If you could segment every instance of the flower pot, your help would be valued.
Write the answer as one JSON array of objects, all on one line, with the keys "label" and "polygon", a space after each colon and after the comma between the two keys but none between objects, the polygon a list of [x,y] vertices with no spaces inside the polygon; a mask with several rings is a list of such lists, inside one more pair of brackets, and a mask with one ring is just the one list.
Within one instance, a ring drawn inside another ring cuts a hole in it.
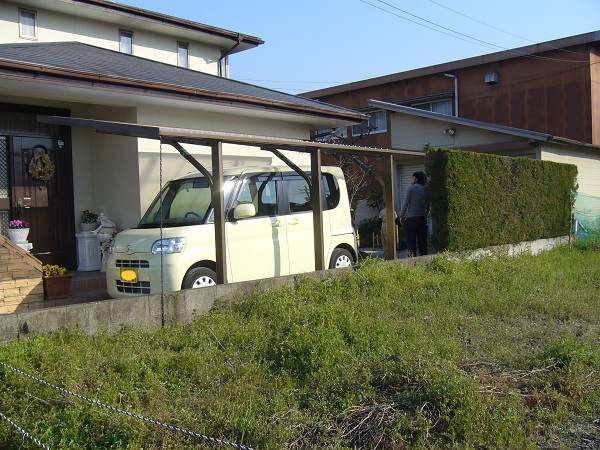
[{"label": "flower pot", "polygon": [[80,223],[81,230],[84,231],[91,231],[95,230],[98,226],[98,223],[96,222],[92,223]]},{"label": "flower pot", "polygon": [[29,232],[30,228],[16,228],[14,229],[8,229],[7,231],[9,239],[13,242],[18,244],[22,244],[27,243],[27,239]]},{"label": "flower pot", "polygon": [[59,299],[66,298],[70,297],[71,293],[71,283],[73,274],[62,274],[64,275],[48,276],[43,276],[44,295],[44,299]]}]

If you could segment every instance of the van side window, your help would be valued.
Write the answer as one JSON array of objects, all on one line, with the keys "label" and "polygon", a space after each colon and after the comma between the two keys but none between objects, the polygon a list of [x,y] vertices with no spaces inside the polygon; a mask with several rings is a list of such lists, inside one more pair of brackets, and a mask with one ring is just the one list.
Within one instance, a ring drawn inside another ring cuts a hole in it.
[{"label": "van side window", "polygon": [[243,203],[253,203],[257,212],[256,216],[272,216],[277,214],[277,187],[274,174],[258,174],[247,177],[244,181],[237,199],[238,204]]},{"label": "van side window", "polygon": [[[310,189],[307,182],[299,176],[288,177],[287,187],[289,204],[289,208],[291,213],[308,211],[312,211],[312,207],[310,203]],[[332,174],[326,173],[322,176],[323,200],[323,210],[331,210],[338,206],[340,199],[340,190],[336,179]]]},{"label": "van side window", "polygon": [[310,203],[310,188],[307,182],[303,178],[299,177],[297,178],[293,178],[288,181],[287,186],[289,205],[289,209],[291,213],[309,211],[313,210]]},{"label": "van side window", "polygon": [[323,210],[330,210],[335,208],[338,206],[340,199],[340,189],[336,178],[331,174],[325,173],[322,180],[323,186],[323,194],[325,197],[323,205]]}]

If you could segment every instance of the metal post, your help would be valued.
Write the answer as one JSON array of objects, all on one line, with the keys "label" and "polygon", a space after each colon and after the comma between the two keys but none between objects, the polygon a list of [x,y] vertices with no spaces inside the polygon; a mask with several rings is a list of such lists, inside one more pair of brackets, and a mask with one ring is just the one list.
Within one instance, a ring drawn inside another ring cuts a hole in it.
[{"label": "metal post", "polygon": [[395,200],[394,165],[393,155],[387,155],[382,158],[384,165],[384,173],[383,180],[386,186],[385,193],[386,220],[387,226],[386,234],[387,242],[387,247],[385,250],[388,260],[392,260],[396,259],[396,229],[394,213],[395,211]]},{"label": "metal post", "polygon": [[314,240],[315,262],[315,271],[325,270],[324,251],[323,222],[322,180],[321,171],[321,149],[318,148],[311,151],[311,178],[312,182],[311,191],[311,203],[313,210],[313,228]]},{"label": "metal post", "polygon": [[227,284],[227,271],[225,229],[223,178],[222,145],[222,141],[216,141],[211,144],[212,168],[212,172],[213,183],[211,193],[211,197],[214,210],[215,247],[216,253],[216,272],[218,284]]}]

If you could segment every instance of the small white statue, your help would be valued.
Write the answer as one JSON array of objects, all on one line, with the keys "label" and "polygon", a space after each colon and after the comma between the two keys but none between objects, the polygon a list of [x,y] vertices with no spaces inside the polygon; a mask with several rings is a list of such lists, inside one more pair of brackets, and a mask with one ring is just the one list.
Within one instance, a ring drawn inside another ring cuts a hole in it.
[{"label": "small white statue", "polygon": [[104,213],[99,213],[98,218],[99,226],[91,233],[95,233],[100,243],[102,258],[101,272],[106,272],[106,264],[108,247],[110,246],[110,242],[113,238],[116,230],[116,224]]},{"label": "small white statue", "polygon": [[101,224],[93,231],[94,234],[98,234],[102,228],[106,228],[113,229],[117,226],[116,225],[106,214],[103,213],[99,213],[97,221]]}]

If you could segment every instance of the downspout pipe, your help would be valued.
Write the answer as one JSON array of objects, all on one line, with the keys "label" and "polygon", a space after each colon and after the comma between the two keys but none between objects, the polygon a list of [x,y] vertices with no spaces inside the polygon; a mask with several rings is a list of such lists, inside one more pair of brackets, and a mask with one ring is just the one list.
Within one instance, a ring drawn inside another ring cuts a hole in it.
[{"label": "downspout pipe", "polygon": [[444,71],[443,75],[454,79],[454,89],[455,109],[455,116],[457,117],[459,116],[458,101],[458,79],[457,75],[452,74],[445,72]]},{"label": "downspout pipe", "polygon": [[237,43],[234,45],[229,49],[223,53],[222,54],[218,61],[218,75],[223,78],[223,60],[229,56],[241,43],[243,40],[243,36],[239,33],[238,32],[237,39]]}]

